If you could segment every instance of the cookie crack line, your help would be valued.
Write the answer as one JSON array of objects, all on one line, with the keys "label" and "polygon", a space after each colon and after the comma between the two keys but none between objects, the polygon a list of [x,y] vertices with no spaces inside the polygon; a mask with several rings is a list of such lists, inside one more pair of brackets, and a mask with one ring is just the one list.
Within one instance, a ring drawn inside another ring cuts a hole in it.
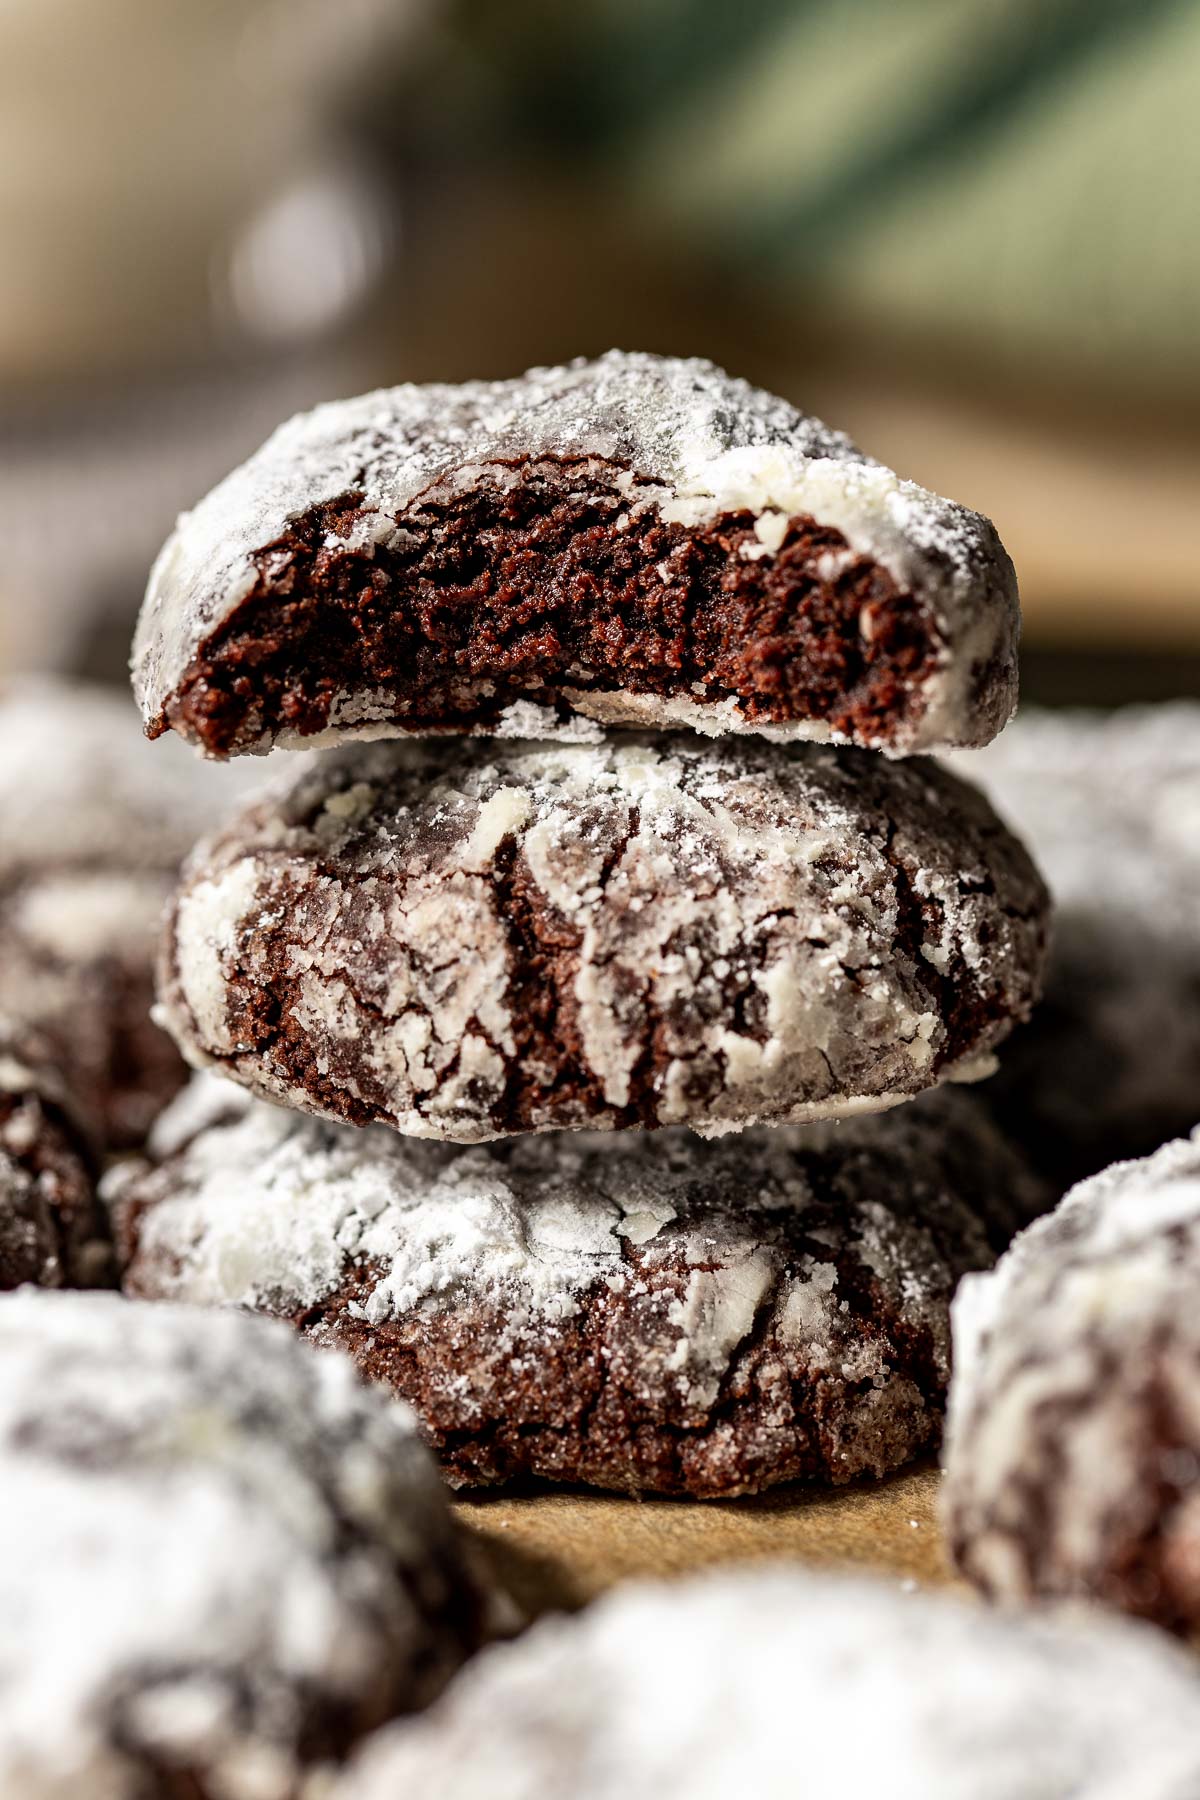
[{"label": "cookie crack line", "polygon": [[898,478],[813,419],[701,362],[616,353],[508,382],[401,388],[324,408],[290,423],[180,523],[153,570],[135,644],[134,676],[151,736],[173,727],[216,757],[264,749],[272,742],[402,732],[577,733],[580,720],[819,737],[898,752],[988,741],[1014,710],[1018,606],[1011,566],[989,522]]}]

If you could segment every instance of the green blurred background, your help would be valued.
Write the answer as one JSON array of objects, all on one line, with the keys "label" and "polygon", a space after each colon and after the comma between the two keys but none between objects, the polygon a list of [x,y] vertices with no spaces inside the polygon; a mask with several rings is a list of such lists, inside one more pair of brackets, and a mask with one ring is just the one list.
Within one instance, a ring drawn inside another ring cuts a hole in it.
[{"label": "green blurred background", "polygon": [[1192,0],[544,0],[438,5],[435,0],[5,0],[0,7],[0,591],[0,662],[117,674],[148,561],[173,518],[296,406],[387,381],[491,375],[616,344],[707,355],[822,414],[900,470],[995,516],[1023,578],[1028,687],[1041,697],[1111,699],[1200,690],[1200,591],[1195,550],[1200,504],[1200,10]]}]

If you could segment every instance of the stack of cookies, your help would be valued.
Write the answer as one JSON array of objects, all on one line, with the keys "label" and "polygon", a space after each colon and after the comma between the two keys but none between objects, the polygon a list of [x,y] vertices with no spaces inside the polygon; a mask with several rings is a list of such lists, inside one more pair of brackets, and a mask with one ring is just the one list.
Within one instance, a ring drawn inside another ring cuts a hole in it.
[{"label": "stack of cookies", "polygon": [[1037,997],[1047,898],[1029,857],[975,790],[917,752],[988,742],[1013,712],[1018,606],[1011,566],[989,522],[900,479],[811,418],[704,363],[616,353],[506,382],[396,388],[295,419],[180,523],[154,570],[135,646],[135,683],[151,736],[173,729],[211,758],[308,745],[320,750],[193,852],[169,914],[160,979],[161,1018],[201,1077],[158,1122],[148,1161],[109,1182],[127,1291],[269,1311],[319,1342],[335,1342],[413,1402],[452,1480],[487,1483],[525,1473],[627,1489],[734,1495],[791,1479],[883,1474],[937,1441],[948,1369],[948,1299],[963,1273],[986,1267],[1043,1194],[966,1089]]}]

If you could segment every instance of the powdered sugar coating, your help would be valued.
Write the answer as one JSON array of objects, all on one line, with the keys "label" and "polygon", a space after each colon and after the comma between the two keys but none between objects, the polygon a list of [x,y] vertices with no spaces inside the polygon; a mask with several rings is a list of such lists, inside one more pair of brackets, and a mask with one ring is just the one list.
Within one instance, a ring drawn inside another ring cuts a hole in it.
[{"label": "powdered sugar coating", "polygon": [[432,1694],[472,1645],[479,1602],[464,1567],[435,1473],[404,1409],[362,1386],[345,1358],[313,1355],[272,1322],[167,1306],[151,1308],[110,1296],[26,1292],[0,1300],[0,1520],[11,1553],[0,1572],[0,1783],[7,1800],[142,1800],[147,1793],[184,1792],[213,1800],[291,1800],[306,1759],[341,1752],[360,1732]]},{"label": "powdered sugar coating", "polygon": [[[155,1170],[116,1169],[107,1184],[130,1293],[268,1311],[292,1319],[319,1341],[336,1341],[416,1403],[455,1480],[481,1481],[519,1472],[561,1473],[621,1487],[670,1484],[728,1492],[807,1474],[837,1481],[893,1467],[936,1439],[948,1366],[948,1300],[963,1272],[981,1266],[1044,1201],[1039,1188],[964,1092],[937,1094],[889,1119],[761,1133],[704,1147],[688,1133],[550,1136],[464,1150],[324,1123],[259,1103],[214,1076],[202,1076],[162,1121],[154,1145],[175,1147]],[[670,1466],[659,1470],[636,1454],[653,1425],[680,1435]],[[537,1366],[540,1379],[522,1395],[519,1371]],[[588,1419],[575,1463],[566,1441]],[[444,1358],[414,1350],[441,1340]],[[742,1416],[730,1400],[749,1395]]]},{"label": "powdered sugar coating", "polygon": [[424,743],[347,747],[241,818],[190,860],[172,915],[162,989],[164,1020],[191,1061],[214,1062],[260,1095],[354,1122],[384,1121],[412,1135],[477,1141],[521,1130],[685,1123],[704,1133],[880,1109],[948,1078],[982,1072],[989,1049],[1033,1003],[1044,935],[1044,896],[1033,867],[976,794],[929,763],[889,764],[863,753],[738,741],[626,737],[591,747]]},{"label": "powdered sugar coating", "polygon": [[[133,683],[147,723],[157,721],[202,646],[230,617],[258,579],[255,557],[309,510],[352,493],[364,496],[354,547],[368,551],[395,534],[409,505],[483,482],[504,482],[514,462],[596,459],[631,474],[630,507],[693,526],[732,512],[748,512],[757,522],[757,552],[773,555],[789,517],[808,516],[841,532],[853,551],[872,557],[903,588],[930,602],[942,643],[940,662],[927,679],[924,708],[907,737],[886,746],[905,753],[948,744],[982,744],[1001,729],[1015,706],[1018,605],[1013,570],[988,520],[894,475],[820,422],[704,361],[612,352],[594,361],[532,370],[516,380],[398,387],[319,407],[284,424],[254,457],[180,520],[152,572],[134,645]],[[368,697],[345,693],[336,699],[332,735],[353,736],[379,728]],[[628,723],[646,722],[638,695],[573,696],[579,710]],[[696,704],[689,722],[711,731],[754,729],[739,711]],[[777,729],[798,737],[826,734],[802,720]]]},{"label": "powdered sugar coating", "polygon": [[574,1800],[727,1800],[732,1794],[791,1800],[798,1794],[887,1795],[892,1800],[1191,1800],[1200,1783],[1200,1694],[1190,1662],[1175,1648],[1134,1626],[1080,1613],[1001,1617],[944,1596],[901,1594],[890,1586],[778,1567],[727,1572],[665,1585],[627,1584],[574,1618],[544,1620],[517,1643],[484,1653],[425,1719],[378,1735],[341,1782],[313,1791],[325,1800],[392,1800],[404,1794],[435,1794],[442,1800],[539,1800],[569,1792]]},{"label": "powdered sugar coating", "polygon": [[944,1499],[951,1546],[962,1569],[989,1593],[1022,1599],[1038,1593],[1093,1594],[1178,1627],[1196,1628],[1200,1618],[1200,1331],[1194,1302],[1200,1271],[1200,1131],[1141,1160],[1117,1165],[1075,1188],[1052,1214],[1021,1235],[993,1273],[965,1281],[954,1308],[955,1365]]},{"label": "powdered sugar coating", "polygon": [[1051,888],[1056,915],[1045,999],[1030,1027],[1006,1050],[999,1083],[991,1089],[1006,1125],[1064,1186],[1114,1160],[1147,1153],[1200,1120],[1200,768],[1200,704],[1183,702],[1120,709],[1112,713],[1024,711],[988,750],[955,758],[954,767],[984,788],[1000,813],[1027,842]]}]

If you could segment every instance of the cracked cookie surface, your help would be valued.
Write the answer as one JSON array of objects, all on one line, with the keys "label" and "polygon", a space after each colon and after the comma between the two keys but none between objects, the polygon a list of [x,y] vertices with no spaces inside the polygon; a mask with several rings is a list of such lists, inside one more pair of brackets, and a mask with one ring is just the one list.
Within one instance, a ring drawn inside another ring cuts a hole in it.
[{"label": "cracked cookie surface", "polygon": [[815,419],[702,361],[615,352],[506,381],[399,387],[319,408],[287,424],[176,526],[152,573],[134,647],[134,683],[151,733],[171,728],[218,756],[341,737],[462,732],[531,737],[598,735],[596,722],[847,741],[895,753],[988,741],[1010,717],[1016,698],[1017,589],[1010,562],[988,520],[896,476]]},{"label": "cracked cookie surface", "polygon": [[1200,1133],[1164,1146],[1146,1160],[1118,1164],[1074,1188],[1058,1208],[1019,1237],[994,1271],[965,1281],[954,1307],[954,1371],[942,1501],[950,1549],[961,1571],[991,1596],[1008,1600],[1044,1595],[1089,1595],[1192,1635],[1200,1628],[1200,1338],[1195,1299],[1200,1270],[1200,1138]]},{"label": "cracked cookie surface", "polygon": [[296,1800],[307,1764],[341,1758],[365,1731],[430,1699],[479,1640],[482,1603],[433,1465],[405,1408],[363,1385],[346,1357],[312,1354],[283,1327],[263,1319],[172,1306],[150,1307],[112,1295],[27,1291],[0,1297],[0,1529],[13,1551],[0,1570],[0,1787],[10,1800],[47,1800],[67,1794],[126,1800]]},{"label": "cracked cookie surface", "polygon": [[347,1348],[364,1371],[412,1401],[451,1481],[472,1486],[527,1475],[625,1489],[729,1496],[800,1478],[833,1483],[884,1473],[937,1444],[948,1369],[948,1301],[959,1277],[984,1267],[1045,1198],[967,1092],[943,1091],[889,1116],[801,1130],[759,1131],[708,1146],[679,1130],[644,1136],[554,1135],[465,1150],[320,1122],[254,1102],[230,1083],[201,1075],[154,1129],[157,1167],[116,1170],[107,1183],[127,1291],[139,1296],[251,1308],[289,1319],[311,1341]]},{"label": "cracked cookie surface", "polygon": [[160,986],[165,1021],[190,1061],[213,1064],[264,1097],[354,1123],[386,1122],[411,1135],[474,1141],[525,1131],[688,1124],[703,1133],[882,1109],[949,1078],[971,1078],[1036,996],[1045,937],[1045,893],[1029,859],[976,792],[924,759],[892,764],[867,753],[815,746],[622,735],[595,747],[433,742],[346,746],[244,813],[191,857],[169,919]]}]

